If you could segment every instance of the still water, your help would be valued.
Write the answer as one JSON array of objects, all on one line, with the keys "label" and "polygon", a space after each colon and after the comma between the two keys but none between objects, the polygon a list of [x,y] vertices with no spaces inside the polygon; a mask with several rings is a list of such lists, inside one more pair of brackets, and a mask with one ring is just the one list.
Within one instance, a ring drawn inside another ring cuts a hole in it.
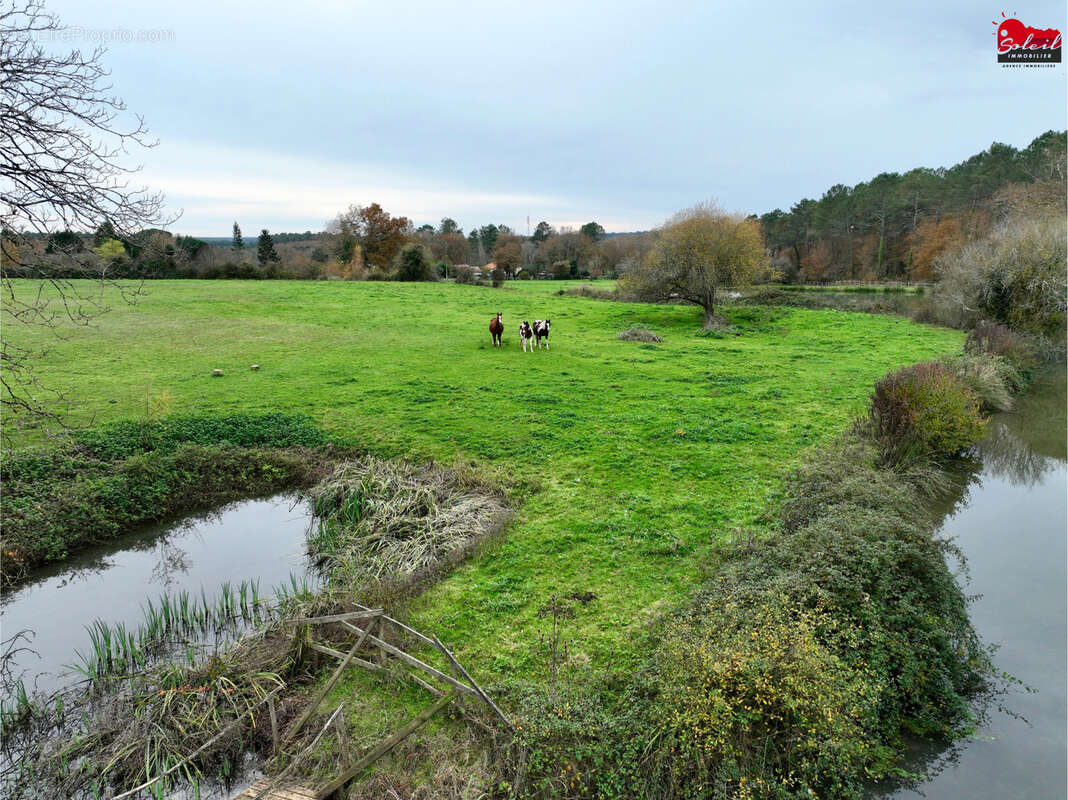
[{"label": "still water", "polygon": [[238,502],[205,514],[157,525],[102,546],[77,553],[61,564],[35,574],[30,581],[0,598],[0,624],[5,641],[23,629],[33,631],[13,664],[15,675],[21,672],[27,688],[50,692],[76,679],[64,667],[75,659],[75,650],[86,650],[90,643],[85,627],[96,619],[136,626],[142,619],[142,608],[147,599],[184,590],[199,598],[202,587],[209,600],[215,597],[224,581],[235,587],[244,580],[259,580],[260,596],[270,596],[273,587],[289,581],[291,573],[306,575],[305,535],[312,518],[309,506],[289,494],[271,498]]},{"label": "still water", "polygon": [[1068,528],[1068,472],[1066,466],[1065,378],[1062,372],[1037,383],[1012,412],[993,415],[979,455],[981,466],[963,499],[944,521],[943,532],[955,539],[966,555],[971,581],[962,579],[967,593],[981,595],[970,607],[972,622],[985,643],[998,645],[994,665],[1024,683],[989,705],[986,722],[973,737],[949,752],[931,744],[915,750],[912,768],[941,770],[921,786],[891,793],[896,800],[968,798],[1065,798],[1068,791],[1066,778],[1068,653],[1066,601],[1068,590],[1066,535]]}]

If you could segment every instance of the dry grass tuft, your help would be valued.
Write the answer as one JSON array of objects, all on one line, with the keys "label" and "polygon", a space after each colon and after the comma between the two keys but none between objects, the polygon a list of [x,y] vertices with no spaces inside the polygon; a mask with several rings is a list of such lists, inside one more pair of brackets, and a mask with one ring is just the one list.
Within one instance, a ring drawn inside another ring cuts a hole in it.
[{"label": "dry grass tuft", "polygon": [[469,471],[444,469],[435,465],[420,466],[370,457],[340,464],[332,475],[312,490],[311,497],[319,523],[309,538],[310,549],[332,584],[358,588],[366,585],[409,581],[449,560],[456,552],[466,552],[474,543],[497,531],[509,511],[503,494],[485,484]]},{"label": "dry grass tuft", "polygon": [[633,326],[619,333],[617,338],[624,341],[633,341],[653,343],[658,343],[664,340],[652,331],[642,326]]}]

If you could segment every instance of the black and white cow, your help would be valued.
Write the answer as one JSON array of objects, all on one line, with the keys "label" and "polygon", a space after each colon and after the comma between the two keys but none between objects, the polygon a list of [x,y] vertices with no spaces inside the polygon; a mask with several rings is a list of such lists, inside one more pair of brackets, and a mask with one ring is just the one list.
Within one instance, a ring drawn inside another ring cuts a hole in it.
[{"label": "black and white cow", "polygon": [[548,341],[550,329],[550,320],[536,320],[533,325],[533,332],[535,339],[535,344],[540,347],[543,338],[545,341],[545,348],[549,350],[549,343]]},{"label": "black and white cow", "polygon": [[519,335],[522,347],[524,352],[527,352],[528,343],[530,347],[529,351],[532,353],[534,348],[534,344],[532,340],[534,333],[529,321],[523,321],[519,327]]}]

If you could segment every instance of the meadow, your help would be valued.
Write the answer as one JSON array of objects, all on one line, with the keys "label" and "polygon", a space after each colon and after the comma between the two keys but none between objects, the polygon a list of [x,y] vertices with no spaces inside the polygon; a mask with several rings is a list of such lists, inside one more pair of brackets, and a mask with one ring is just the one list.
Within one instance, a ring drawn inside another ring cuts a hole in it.
[{"label": "meadow", "polygon": [[[378,456],[473,463],[512,487],[517,513],[500,539],[413,602],[409,612],[416,627],[438,632],[467,664],[493,681],[545,677],[547,659],[539,638],[551,624],[540,612],[554,595],[589,595],[567,626],[570,663],[591,670],[625,670],[637,662],[636,643],[658,613],[678,605],[702,578],[704,565],[717,543],[771,526],[785,479],[804,451],[841,433],[865,407],[873,382],[895,367],[959,351],[964,334],[888,316],[745,306],[723,309],[736,333],[704,335],[695,307],[613,303],[556,294],[563,282],[514,282],[502,289],[446,284],[159,281],[132,306],[118,301],[92,326],[58,341],[34,329],[11,330],[12,339],[51,347],[39,368],[41,379],[81,401],[69,418],[84,425],[170,413],[305,412],[337,441]],[[520,319],[551,318],[551,350],[524,354],[515,333]],[[619,341],[616,334],[633,325],[647,326],[664,339],[658,344]],[[16,447],[46,446],[46,429],[8,430]],[[487,324],[498,310],[505,316],[504,348],[492,349]]]}]

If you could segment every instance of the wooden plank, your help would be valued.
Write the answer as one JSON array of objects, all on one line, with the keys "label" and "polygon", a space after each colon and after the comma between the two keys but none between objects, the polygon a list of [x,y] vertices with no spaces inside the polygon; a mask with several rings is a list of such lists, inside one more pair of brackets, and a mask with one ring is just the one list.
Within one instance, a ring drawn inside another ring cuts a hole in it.
[{"label": "wooden plank", "polygon": [[297,721],[287,730],[282,743],[287,745],[316,711],[319,705],[338,680],[345,669],[354,658],[356,653],[370,633],[370,628],[367,628],[354,644],[347,655],[338,666],[333,674],[321,688]]},{"label": "wooden plank", "polygon": [[[268,795],[263,796],[263,800],[316,800],[316,792],[312,789],[301,787],[286,787],[284,788],[276,788]],[[270,785],[270,779],[264,778],[255,783],[239,795],[232,800],[251,800]]]},{"label": "wooden plank", "polygon": [[436,647],[432,639],[402,623],[390,617],[383,615],[382,620],[390,623],[427,645],[431,647]]},{"label": "wooden plank", "polygon": [[316,794],[316,800],[324,800],[359,773],[374,763],[425,723],[442,708],[449,703],[454,695],[450,692],[438,699],[434,704],[423,711],[389,737],[378,744],[355,764],[325,786],[318,790]]},{"label": "wooden plank", "polygon": [[378,647],[382,650],[423,671],[465,693],[475,697],[479,697],[478,692],[470,686],[454,679],[450,676],[372,635],[367,637],[370,643]]},{"label": "wooden plank", "polygon": [[[346,659],[346,654],[329,647],[310,640],[307,645],[310,649],[332,656],[338,659]],[[382,668],[375,664],[364,660],[358,657],[351,658],[351,664],[365,668],[373,672],[385,672]]]},{"label": "wooden plank", "polygon": [[268,706],[271,725],[272,739],[272,754],[277,753],[280,745],[278,724],[276,710],[273,697],[269,699]]},{"label": "wooden plank", "polygon": [[435,637],[435,641],[437,646],[455,668],[459,670],[461,673],[476,691],[478,696],[492,708],[510,730],[514,732],[515,728],[509,719],[503,712],[481,688],[474,680],[467,670],[458,662],[450,651]]},{"label": "wooden plank", "polygon": [[[437,646],[432,639],[393,618],[382,613],[381,622],[387,622],[399,628],[432,648]],[[357,608],[365,610],[370,610],[369,608],[358,603],[353,603]]]},{"label": "wooden plank", "polygon": [[326,723],[308,746],[291,759],[287,767],[280,773],[274,777],[264,786],[249,794],[249,800],[274,800],[276,788],[306,755],[313,750],[327,730],[344,708],[346,702],[342,702],[335,710]]},{"label": "wooden plank", "polygon": [[296,625],[305,624],[323,624],[375,617],[382,615],[382,609],[367,609],[358,611],[316,617],[294,618],[286,620],[286,624]]}]

